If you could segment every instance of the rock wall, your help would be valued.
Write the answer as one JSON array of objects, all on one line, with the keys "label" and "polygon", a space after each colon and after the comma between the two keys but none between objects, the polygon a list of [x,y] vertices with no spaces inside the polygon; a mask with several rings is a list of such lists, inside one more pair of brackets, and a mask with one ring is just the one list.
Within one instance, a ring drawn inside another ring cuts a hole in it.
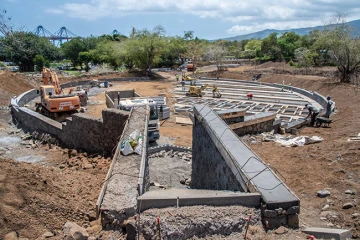
[{"label": "rock wall", "polygon": [[[220,190],[235,190],[249,192],[259,192],[261,195],[261,208],[263,223],[267,225],[269,229],[273,229],[283,225],[287,225],[291,227],[298,227],[298,214],[300,210],[300,201],[296,196],[275,173],[268,165],[264,162],[231,130],[232,126],[228,126],[210,107],[202,105],[194,105],[193,141],[192,172],[192,188]],[[262,117],[258,119],[256,115],[250,116],[252,121],[236,123],[236,129],[251,127],[272,126],[275,115],[271,113],[264,113]]]},{"label": "rock wall", "polygon": [[244,191],[229,167],[217,148],[216,144],[212,140],[201,122],[195,117],[195,121],[193,125],[192,164],[191,188],[200,189],[223,190],[240,191]]},{"label": "rock wall", "polygon": [[269,120],[262,122],[251,125],[245,126],[237,129],[233,129],[234,132],[239,136],[243,136],[249,134],[259,134],[265,132],[269,132],[273,130],[274,129],[273,122],[274,124],[274,120]]},{"label": "rock wall", "polygon": [[79,113],[75,114],[64,123],[60,123],[46,117],[31,110],[24,107],[16,108],[12,106],[12,113],[14,122],[19,124],[27,131],[32,132],[36,131],[42,133],[48,133],[59,140],[63,146],[69,148],[82,149],[90,153],[96,153],[107,156],[111,155],[114,148],[115,147],[122,132],[129,113],[127,112],[114,109],[106,109],[102,111],[103,118],[101,119],[96,118]]}]

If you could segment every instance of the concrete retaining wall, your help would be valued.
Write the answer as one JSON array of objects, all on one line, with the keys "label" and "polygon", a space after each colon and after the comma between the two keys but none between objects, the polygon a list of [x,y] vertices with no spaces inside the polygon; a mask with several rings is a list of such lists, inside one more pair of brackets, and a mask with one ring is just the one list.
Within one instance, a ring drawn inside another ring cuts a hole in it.
[{"label": "concrete retaining wall", "polygon": [[106,104],[107,108],[115,108],[114,102],[106,93],[105,91]]}]

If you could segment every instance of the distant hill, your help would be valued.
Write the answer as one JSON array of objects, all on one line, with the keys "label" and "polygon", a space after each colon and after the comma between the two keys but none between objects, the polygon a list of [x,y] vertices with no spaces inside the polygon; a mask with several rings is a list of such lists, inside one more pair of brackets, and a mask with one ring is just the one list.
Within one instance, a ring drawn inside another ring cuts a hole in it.
[{"label": "distant hill", "polygon": [[[265,38],[271,34],[272,33],[277,32],[279,36],[284,33],[287,32],[292,32],[292,31],[300,35],[303,35],[308,34],[312,31],[316,29],[320,29],[319,30],[323,28],[323,26],[315,26],[317,27],[300,28],[294,29],[280,30],[272,29],[268,29],[248,34],[227,38],[222,38],[222,40],[233,41],[237,40],[237,41],[254,38],[255,39],[261,39]],[[357,29],[357,36],[360,36],[360,18],[359,20],[355,20],[350,22],[348,22],[348,24],[356,29]]]}]

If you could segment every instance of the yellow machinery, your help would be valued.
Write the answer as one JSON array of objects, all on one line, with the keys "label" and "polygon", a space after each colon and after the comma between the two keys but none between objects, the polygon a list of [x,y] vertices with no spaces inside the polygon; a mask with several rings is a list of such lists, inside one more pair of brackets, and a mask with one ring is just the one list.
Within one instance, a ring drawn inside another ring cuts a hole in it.
[{"label": "yellow machinery", "polygon": [[44,115],[57,121],[64,121],[66,117],[67,117],[74,113],[77,113],[80,106],[80,100],[78,96],[74,94],[64,94],[60,86],[56,72],[53,71],[47,68],[43,68],[42,72],[43,80],[45,85],[40,86],[40,90],[39,91],[41,99],[41,103],[36,103],[36,111]]},{"label": "yellow machinery", "polygon": [[185,72],[183,72],[182,75],[182,80],[185,81],[191,81],[194,79],[189,76],[185,75]]},{"label": "yellow machinery", "polygon": [[201,97],[205,94],[202,91],[206,89],[208,86],[208,84],[204,85],[200,87],[198,87],[195,85],[189,86],[189,92],[186,93],[186,96],[195,97]]}]

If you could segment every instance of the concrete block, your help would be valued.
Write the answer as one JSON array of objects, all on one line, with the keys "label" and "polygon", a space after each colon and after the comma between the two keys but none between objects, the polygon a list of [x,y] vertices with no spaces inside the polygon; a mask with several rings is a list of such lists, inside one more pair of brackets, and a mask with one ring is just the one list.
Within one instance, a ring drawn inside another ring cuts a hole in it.
[{"label": "concrete block", "polygon": [[299,216],[296,214],[292,215],[287,215],[287,225],[292,228],[299,228]]},{"label": "concrete block", "polygon": [[342,240],[351,239],[352,237],[352,235],[350,231],[349,230],[341,229],[321,228],[307,228],[303,230],[303,232],[314,236],[315,238],[320,239],[318,238],[329,239]]},{"label": "concrete block", "polygon": [[264,212],[264,217],[271,218],[273,218],[277,216],[277,214],[278,216],[277,211],[271,210],[267,210],[267,208]]},{"label": "concrete block", "polygon": [[262,220],[264,225],[268,227],[267,228],[271,230],[272,229],[276,229],[280,227],[281,226],[287,225],[287,219],[286,215],[281,215],[274,218],[263,217]]}]

